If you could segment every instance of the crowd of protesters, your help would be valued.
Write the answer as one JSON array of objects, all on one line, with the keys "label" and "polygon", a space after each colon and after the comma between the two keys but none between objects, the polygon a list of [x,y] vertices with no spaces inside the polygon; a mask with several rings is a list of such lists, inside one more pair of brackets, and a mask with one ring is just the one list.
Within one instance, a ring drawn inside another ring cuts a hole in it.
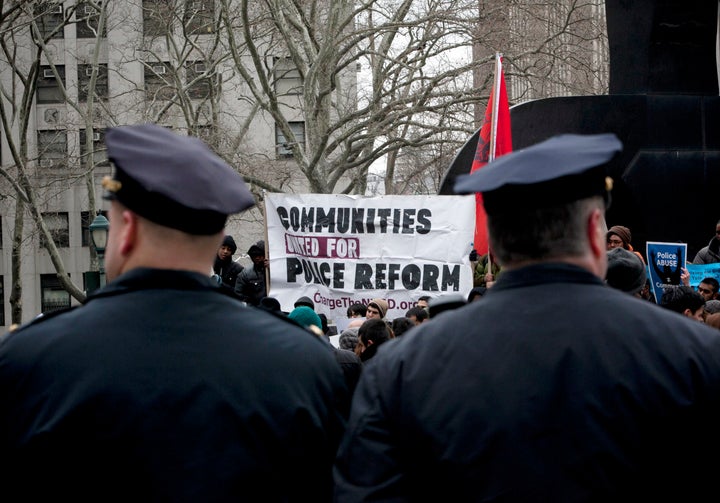
[{"label": "crowd of protesters", "polygon": [[[482,194],[492,251],[472,258],[475,282],[469,294],[423,297],[403,315],[388,320],[388,300],[379,298],[347,308],[348,324],[333,345],[328,321],[308,297],[300,296],[287,314],[267,292],[265,243],[259,240],[248,249],[251,264],[234,266],[235,240],[224,232],[227,218],[252,206],[255,200],[240,176],[200,140],[149,124],[110,128],[105,139],[115,172],[103,182],[110,209],[110,231],[106,255],[108,285],[91,294],[84,305],[40,317],[7,333],[0,343],[0,465],[6,492],[32,500],[68,497],[74,500],[225,501],[253,498],[265,501],[421,501],[437,496],[449,501],[551,501],[700,500],[713,493],[720,439],[720,350],[718,281],[709,276],[693,289],[684,270],[680,284],[666,287],[658,304],[647,293],[646,260],[632,248],[630,228],[605,225],[605,211],[612,198],[604,166],[623,148],[615,135],[560,135],[502,157],[454,183],[457,194]],[[707,260],[717,248],[712,241],[696,260]]]}]

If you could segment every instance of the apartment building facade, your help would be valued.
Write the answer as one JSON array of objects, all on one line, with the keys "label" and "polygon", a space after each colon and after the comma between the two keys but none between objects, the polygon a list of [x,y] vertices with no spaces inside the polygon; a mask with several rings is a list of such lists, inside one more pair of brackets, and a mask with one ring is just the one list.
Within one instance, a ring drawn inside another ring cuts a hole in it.
[{"label": "apartment building facade", "polygon": [[[293,137],[289,140],[276,120],[255,106],[246,79],[238,65],[239,56],[231,54],[241,46],[230,41],[227,30],[220,31],[221,12],[217,1],[132,0],[127,2],[65,1],[29,1],[13,21],[6,20],[16,52],[0,60],[0,84],[4,93],[5,125],[0,143],[0,164],[5,175],[0,181],[0,292],[4,303],[0,315],[0,330],[5,330],[12,322],[11,292],[14,278],[22,287],[22,323],[47,312],[80,303],[62,286],[57,273],[58,260],[79,291],[94,289],[100,263],[94,253],[88,228],[96,215],[108,207],[101,197],[101,179],[112,171],[104,151],[104,130],[115,125],[155,122],[185,134],[201,137],[229,162],[250,173],[250,180],[271,180],[274,185],[301,192],[308,182],[294,175],[290,160],[295,144],[305,142],[305,124],[300,105],[303,82],[281,45],[273,46],[272,36],[261,42],[267,74]],[[262,213],[257,209],[230,219],[227,231],[235,237],[241,253],[264,234]],[[58,250],[54,261],[29,211],[36,206]],[[24,77],[34,76],[35,91],[24,97]],[[25,176],[33,191],[28,195],[19,181]],[[351,88],[355,75],[350,71],[342,75]],[[13,261],[14,248],[20,259]]]}]

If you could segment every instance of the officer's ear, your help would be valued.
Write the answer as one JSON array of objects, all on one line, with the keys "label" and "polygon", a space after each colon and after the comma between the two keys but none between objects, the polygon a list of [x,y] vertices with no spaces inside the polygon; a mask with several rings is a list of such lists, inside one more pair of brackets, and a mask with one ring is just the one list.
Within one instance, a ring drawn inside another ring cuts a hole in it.
[{"label": "officer's ear", "polygon": [[138,240],[139,226],[139,216],[130,210],[124,209],[121,213],[122,229],[117,234],[120,242],[117,245],[122,255],[128,255],[136,248]]},{"label": "officer's ear", "polygon": [[606,256],[607,252],[606,226],[604,214],[602,210],[598,208],[594,208],[591,212],[588,218],[588,229],[587,233],[589,245],[593,255],[597,258]]}]

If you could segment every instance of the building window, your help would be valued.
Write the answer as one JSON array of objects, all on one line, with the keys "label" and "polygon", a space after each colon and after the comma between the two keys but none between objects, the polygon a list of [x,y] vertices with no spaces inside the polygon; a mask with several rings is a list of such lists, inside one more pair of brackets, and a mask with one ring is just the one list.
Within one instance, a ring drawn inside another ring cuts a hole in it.
[{"label": "building window", "polygon": [[[92,245],[92,241],[90,235],[89,227],[95,218],[99,212],[82,211],[81,214],[81,247],[88,247]],[[105,210],[101,210],[99,213],[107,218],[107,213]]]},{"label": "building window", "polygon": [[40,168],[61,168],[66,165],[67,157],[67,134],[65,130],[37,130],[38,148],[38,160]]},{"label": "building window", "polygon": [[172,32],[172,21],[174,17],[174,0],[142,0],[143,18],[143,34],[150,37],[167,35]]},{"label": "building window", "polygon": [[[104,142],[105,129],[93,129],[92,136],[92,158],[93,166],[99,166],[108,164],[106,148]],[[81,162],[84,166],[86,160],[85,158],[87,154],[86,142],[87,138],[85,129],[81,129],[79,132]]]},{"label": "building window", "polygon": [[[61,88],[56,78],[51,66],[43,65],[40,69],[37,80],[37,104],[58,103],[64,103],[65,101]],[[65,67],[62,65],[55,65],[57,73],[64,87],[65,84]]]},{"label": "building window", "polygon": [[295,95],[302,94],[303,90],[303,82],[299,71],[290,58],[286,57],[278,57],[274,59],[273,73],[274,71],[275,92],[279,95]]},{"label": "building window", "polygon": [[44,1],[35,6],[34,11],[36,23],[42,37],[46,40],[49,38],[64,38],[64,15],[62,2]]},{"label": "building window", "polygon": [[75,13],[76,23],[76,38],[89,38],[106,37],[106,33],[105,24],[103,24],[103,32],[98,35],[98,29],[99,25],[101,4],[95,5],[92,2],[78,1]]},{"label": "building window", "polygon": [[[46,225],[55,244],[59,248],[65,248],[69,247],[69,231],[68,212],[45,212],[42,215]],[[45,247],[46,243],[42,234],[41,237],[41,247]]]},{"label": "building window", "polygon": [[40,274],[41,290],[41,311],[44,313],[71,307],[71,302],[70,295],[62,286],[56,274]]},{"label": "building window", "polygon": [[[86,102],[88,97],[89,88],[93,67],[92,65],[82,64],[78,64],[78,100],[81,102]],[[108,96],[108,69],[107,64],[99,64],[97,67],[97,76],[94,91],[95,99],[107,100]]]},{"label": "building window", "polygon": [[144,75],[146,99],[151,101],[162,100],[171,100],[175,95],[175,90],[170,83],[172,79],[169,77],[171,68],[169,63],[146,63],[144,71]]},{"label": "building window", "polygon": [[215,30],[214,12],[215,14],[215,4],[214,0],[186,0],[183,20],[185,28],[187,34],[195,35],[213,33]]},{"label": "building window", "polygon": [[196,61],[185,64],[187,92],[189,97],[193,99],[205,99],[209,98],[211,85],[210,79],[206,76],[207,66],[203,61]]},{"label": "building window", "polygon": [[299,144],[304,145],[305,139],[305,122],[289,122],[289,125],[295,137],[295,142],[288,142],[280,129],[276,124],[276,139],[277,153],[278,157],[292,157],[293,153],[292,149],[294,145]]}]

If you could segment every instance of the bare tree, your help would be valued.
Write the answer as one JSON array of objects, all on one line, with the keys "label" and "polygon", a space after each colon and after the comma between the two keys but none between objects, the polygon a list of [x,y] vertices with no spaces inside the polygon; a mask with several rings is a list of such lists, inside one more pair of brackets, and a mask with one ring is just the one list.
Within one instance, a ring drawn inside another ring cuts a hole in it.
[{"label": "bare tree", "polygon": [[[59,7],[59,3],[44,1],[18,3],[11,16],[3,15],[0,31],[0,45],[3,62],[10,72],[0,84],[0,118],[13,160],[10,169],[0,168],[0,174],[11,191],[8,195],[16,200],[12,255],[12,285],[10,299],[12,307],[12,322],[19,323],[22,318],[21,248],[25,237],[24,216],[29,214],[40,237],[40,243],[47,251],[63,288],[79,301],[85,300],[85,293],[70,280],[55,240],[58,234],[50,230],[43,209],[47,202],[79,180],[84,180],[90,209],[96,208],[95,195],[96,181],[94,175],[96,142],[93,134],[85,134],[84,151],[81,161],[76,163],[65,147],[69,132],[77,131],[77,125],[83,125],[81,131],[93,132],[97,121],[96,99],[100,72],[99,58],[100,42],[106,17],[105,6],[102,2],[82,1],[66,11]],[[58,55],[52,41],[72,22],[100,32],[90,36],[93,48],[85,65],[89,76],[82,92],[68,93],[64,65],[57,62]],[[36,133],[28,128],[34,110],[34,98],[38,91],[38,83],[43,80],[53,82],[63,102],[75,111],[75,121],[68,117],[59,123],[56,130],[45,132],[48,143],[37,141],[37,154],[30,152],[28,135]],[[42,170],[43,158],[62,167],[63,171],[50,176]],[[53,145],[63,145],[60,157],[50,158]],[[82,102],[76,96],[83,96]]]},{"label": "bare tree", "polygon": [[[603,92],[608,81],[592,45],[604,36],[604,18],[598,15],[598,1],[539,2],[535,1],[480,2],[459,0],[422,2],[383,0],[316,2],[220,0],[220,8],[236,72],[243,77],[253,100],[274,122],[291,148],[292,159],[313,192],[363,192],[369,167],[383,158],[385,165],[385,192],[393,193],[396,163],[403,152],[455,141],[455,149],[480,125],[472,116],[487,101],[492,74],[492,60],[496,50],[506,53],[509,81],[518,83],[517,100],[559,94]],[[303,86],[295,101],[278,84],[278,66],[296,72]],[[360,67],[362,71],[357,89],[342,87],[344,76]],[[271,181],[249,172],[250,179],[270,190],[279,190]],[[301,136],[292,126],[298,116],[305,122]]]},{"label": "bare tree", "polygon": [[[95,211],[98,171],[105,170],[101,124],[113,125],[141,119],[172,126],[203,138],[246,178],[259,201],[263,192],[365,193],[370,170],[380,165],[380,184],[385,193],[434,193],[455,153],[480,124],[478,110],[483,110],[490,90],[494,52],[503,52],[512,102],[553,95],[599,93],[607,89],[607,79],[602,1],[564,0],[560,2],[467,0],[360,0],[257,0],[136,0],[132,3],[79,0],[63,10],[49,0],[1,3],[0,44],[6,74],[0,88],[0,119],[14,160],[0,171],[7,187],[2,195],[16,200],[16,220],[13,232],[13,321],[21,319],[20,262],[24,215],[29,214],[64,288],[82,302],[85,294],[70,281],[41,209],[68,184],[84,183],[89,211]],[[63,123],[70,140],[63,177],[40,176],[38,158],[46,157],[54,143],[52,137],[36,151],[28,138],[38,83],[44,76],[54,82],[69,112]],[[60,54],[55,37],[72,24],[84,38],[76,53]],[[65,80],[62,57],[78,72],[78,79]],[[107,41],[107,30],[122,30],[122,37]],[[235,218],[258,219],[256,211]],[[117,85],[110,97],[108,79]],[[115,59],[106,65],[109,51]],[[119,24],[108,28],[110,18]]]},{"label": "bare tree", "polygon": [[[464,1],[419,3],[408,0],[400,2],[363,1],[295,2],[281,0],[257,2],[220,0],[221,13],[227,32],[235,69],[244,79],[253,99],[275,124],[285,139],[296,168],[306,178],[310,191],[322,193],[359,191],[363,189],[369,167],[375,161],[402,148],[430,144],[438,132],[457,127],[449,118],[457,114],[479,97],[471,85],[457,85],[475,64],[469,59],[459,62],[450,56],[453,51],[470,46],[468,13],[473,3]],[[279,75],[288,68],[297,74],[302,85],[300,94],[292,95],[279,85]],[[367,84],[359,89],[355,87],[355,75],[359,68],[367,70]],[[303,135],[292,127],[298,116],[304,121]],[[271,190],[278,189],[268,180],[258,180]]]}]

